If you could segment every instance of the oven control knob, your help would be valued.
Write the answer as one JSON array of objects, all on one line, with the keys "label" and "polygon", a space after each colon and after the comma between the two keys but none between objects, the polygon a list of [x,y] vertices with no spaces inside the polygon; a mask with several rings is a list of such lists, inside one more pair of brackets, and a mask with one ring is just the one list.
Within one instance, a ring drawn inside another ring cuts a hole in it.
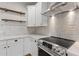
[{"label": "oven control knob", "polygon": [[61,51],[58,49],[56,49],[57,54],[59,52]]},{"label": "oven control knob", "polygon": [[53,50],[54,51],[56,51],[55,47]]},{"label": "oven control knob", "polygon": [[61,53],[61,55],[64,55],[64,53]]},{"label": "oven control knob", "polygon": [[62,51],[59,53],[62,55],[64,55],[64,52]]},{"label": "oven control knob", "polygon": [[60,52],[60,50],[56,51],[59,52]]}]

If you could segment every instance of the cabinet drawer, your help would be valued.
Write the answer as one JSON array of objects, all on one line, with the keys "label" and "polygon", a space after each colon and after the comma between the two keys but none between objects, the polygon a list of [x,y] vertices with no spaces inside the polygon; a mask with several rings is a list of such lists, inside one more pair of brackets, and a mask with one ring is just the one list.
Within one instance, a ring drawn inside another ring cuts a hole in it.
[{"label": "cabinet drawer", "polygon": [[6,41],[0,41],[0,46],[3,45],[7,44],[6,43]]},{"label": "cabinet drawer", "polygon": [[12,39],[14,40],[9,40],[7,41],[7,45],[12,46],[12,45],[23,44],[23,39]]}]

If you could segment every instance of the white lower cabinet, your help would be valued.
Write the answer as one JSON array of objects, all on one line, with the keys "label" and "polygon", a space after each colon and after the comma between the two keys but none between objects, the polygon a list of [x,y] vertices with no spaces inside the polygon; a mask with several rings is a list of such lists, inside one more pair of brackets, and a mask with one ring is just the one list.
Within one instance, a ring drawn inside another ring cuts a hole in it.
[{"label": "white lower cabinet", "polygon": [[6,40],[0,41],[0,56],[21,56],[31,54],[33,56],[37,56],[38,55],[38,51],[36,39],[35,39],[31,37],[27,37],[25,38],[20,38],[16,39]]},{"label": "white lower cabinet", "polygon": [[34,5],[30,6],[28,6],[28,22],[27,26],[35,26],[35,20],[36,22],[35,17],[35,9],[36,9]]},{"label": "white lower cabinet", "polygon": [[0,41],[0,56],[6,56],[6,41]]},{"label": "white lower cabinet", "polygon": [[0,56],[23,56],[23,39],[12,39],[14,40],[1,41],[0,42]]},{"label": "white lower cabinet", "polygon": [[[37,56],[38,55],[38,51],[37,44],[35,41],[32,41],[31,44],[31,52],[33,56]],[[32,39],[33,39],[33,38],[32,37]]]},{"label": "white lower cabinet", "polygon": [[16,40],[11,40],[7,41],[7,46],[8,44],[7,49],[7,56],[22,56],[23,54],[23,39],[14,39]]},{"label": "white lower cabinet", "polygon": [[29,37],[27,38],[25,38],[24,41],[24,55],[31,54],[33,56],[37,56],[38,55],[38,51],[37,44],[33,38]]}]

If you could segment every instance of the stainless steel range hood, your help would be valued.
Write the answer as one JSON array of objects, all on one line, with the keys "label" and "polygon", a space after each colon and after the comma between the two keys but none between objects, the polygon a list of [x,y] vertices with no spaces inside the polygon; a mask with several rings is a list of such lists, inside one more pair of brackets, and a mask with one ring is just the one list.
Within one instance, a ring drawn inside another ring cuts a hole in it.
[{"label": "stainless steel range hood", "polygon": [[57,3],[50,4],[49,8],[47,8],[49,9],[44,12],[42,12],[42,15],[49,16],[50,16],[60,13],[67,11],[73,10],[76,6],[76,3],[72,2],[55,2]]}]

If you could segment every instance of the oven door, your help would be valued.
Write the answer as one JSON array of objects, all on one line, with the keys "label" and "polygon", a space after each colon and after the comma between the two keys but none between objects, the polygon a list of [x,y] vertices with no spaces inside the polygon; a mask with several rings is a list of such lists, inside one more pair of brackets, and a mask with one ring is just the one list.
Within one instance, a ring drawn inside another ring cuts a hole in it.
[{"label": "oven door", "polygon": [[38,56],[52,56],[50,55],[39,47],[38,48]]}]

